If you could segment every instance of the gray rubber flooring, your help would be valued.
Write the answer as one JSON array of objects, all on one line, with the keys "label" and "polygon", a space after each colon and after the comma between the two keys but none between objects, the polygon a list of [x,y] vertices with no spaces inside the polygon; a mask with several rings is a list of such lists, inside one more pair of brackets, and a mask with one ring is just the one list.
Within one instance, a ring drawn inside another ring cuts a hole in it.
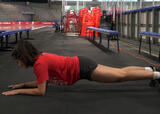
[{"label": "gray rubber flooring", "polygon": [[[49,84],[46,95],[44,96],[30,96],[24,95],[6,96],[0,95],[0,114],[119,114],[159,114],[160,108],[160,93],[159,88],[150,88],[148,85],[149,80],[141,81],[135,81],[120,83],[101,83],[93,82],[85,80],[81,80],[72,86],[58,86],[53,84]],[[149,66],[150,64],[142,60],[137,59],[130,55],[122,52],[118,53],[115,47],[105,52],[98,48],[94,44],[83,38],[79,37],[67,37],[60,33],[54,33],[54,28],[43,28],[35,31],[31,31],[30,37],[35,40],[30,40],[37,48],[44,52],[49,52],[61,55],[69,56],[73,56],[80,55],[88,57],[96,61],[97,63],[114,67],[124,67],[130,65]],[[7,86],[12,84],[35,80],[35,77],[33,73],[32,68],[26,69],[21,68],[17,66],[16,62],[10,56],[11,52],[7,51],[8,52],[0,52],[0,92],[8,90]],[[127,47],[127,46],[120,43],[120,47],[125,50],[134,52],[131,47]],[[156,64],[158,62],[151,61]],[[22,36],[25,37],[25,35]]]}]

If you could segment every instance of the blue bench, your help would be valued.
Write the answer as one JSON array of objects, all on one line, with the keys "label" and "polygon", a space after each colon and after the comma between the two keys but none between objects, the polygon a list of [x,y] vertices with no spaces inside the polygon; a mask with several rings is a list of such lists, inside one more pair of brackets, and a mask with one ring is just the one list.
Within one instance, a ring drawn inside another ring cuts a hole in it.
[{"label": "blue bench", "polygon": [[5,32],[4,30],[0,30],[0,33]]},{"label": "blue bench", "polygon": [[[140,37],[139,42],[140,40],[139,49],[139,55],[141,51],[142,37],[143,36],[148,36],[149,40],[149,52],[151,55],[151,38],[149,37],[158,38],[159,40],[160,36],[160,33],[150,32],[139,32]],[[160,51],[159,53],[159,62],[160,60]]]},{"label": "blue bench", "polygon": [[20,38],[22,38],[21,35],[22,37],[22,32],[26,32],[27,33],[27,37],[29,40],[29,31],[31,31],[31,29],[20,29],[22,30],[17,30],[20,34]]},{"label": "blue bench", "polygon": [[32,29],[21,29],[19,30],[15,30],[3,32],[0,33],[0,37],[1,47],[2,50],[4,47],[3,48],[3,43],[4,37],[6,39],[5,44],[5,48],[7,48],[8,48],[8,42],[9,36],[14,35],[15,33],[16,42],[17,44],[18,34],[20,35],[20,40],[22,38],[21,35],[22,37],[22,32],[27,32],[27,38],[29,38],[29,31]]},{"label": "blue bench", "polygon": [[122,14],[134,13],[139,12],[152,10],[156,9],[160,9],[160,6],[152,6],[150,7],[144,8],[132,10],[122,12]]},{"label": "blue bench", "polygon": [[[117,31],[109,30],[100,28],[92,27],[87,27],[87,30],[90,30],[89,33],[90,34],[93,32],[93,38],[91,38],[94,42],[95,40],[95,32],[98,32],[100,37],[99,45],[100,44],[102,43],[102,34],[106,34],[108,36],[106,37],[108,41],[108,48],[109,50],[110,40],[114,40],[113,39],[117,41],[117,49],[119,53],[119,39],[118,35],[119,37],[119,32]],[[90,36],[92,35],[88,35]]]}]

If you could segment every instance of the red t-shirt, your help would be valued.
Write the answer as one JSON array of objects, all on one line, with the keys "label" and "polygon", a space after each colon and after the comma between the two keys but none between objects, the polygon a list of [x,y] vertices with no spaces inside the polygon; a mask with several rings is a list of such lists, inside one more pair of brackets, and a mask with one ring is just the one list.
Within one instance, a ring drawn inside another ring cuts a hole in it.
[{"label": "red t-shirt", "polygon": [[80,79],[80,73],[79,60],[77,56],[73,57],[62,56],[54,54],[48,53],[42,53],[41,55],[37,56],[37,59],[33,66],[34,72],[36,76],[37,80],[38,85],[39,84],[47,80],[49,80],[49,82],[54,82],[61,85],[71,85],[76,82],[76,81]]}]

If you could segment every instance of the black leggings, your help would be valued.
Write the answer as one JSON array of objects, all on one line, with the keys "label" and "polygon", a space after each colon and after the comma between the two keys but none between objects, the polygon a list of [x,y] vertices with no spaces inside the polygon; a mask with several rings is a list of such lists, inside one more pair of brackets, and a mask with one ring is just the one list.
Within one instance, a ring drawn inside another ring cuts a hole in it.
[{"label": "black leggings", "polygon": [[80,70],[80,79],[87,79],[91,81],[92,79],[91,80],[91,75],[94,70],[97,66],[97,63],[94,61],[86,57],[80,56],[78,56],[79,60]]}]

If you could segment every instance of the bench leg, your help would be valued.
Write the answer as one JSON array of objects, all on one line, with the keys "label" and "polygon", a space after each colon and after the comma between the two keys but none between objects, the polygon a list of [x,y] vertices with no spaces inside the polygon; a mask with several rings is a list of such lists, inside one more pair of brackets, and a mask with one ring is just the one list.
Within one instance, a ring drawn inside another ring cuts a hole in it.
[{"label": "bench leg", "polygon": [[18,33],[15,34],[16,42],[17,44],[18,38]]},{"label": "bench leg", "polygon": [[139,49],[139,55],[140,53],[142,40],[142,36],[140,36],[140,40]]},{"label": "bench leg", "polygon": [[92,30],[89,30],[89,36],[91,40],[93,39],[92,36]]},{"label": "bench leg", "polygon": [[86,36],[87,35],[90,39],[90,30],[86,30],[87,32]]},{"label": "bench leg", "polygon": [[151,41],[149,36],[149,52],[151,55]]},{"label": "bench leg", "polygon": [[102,42],[102,35],[103,34],[99,33],[100,38],[99,43],[100,45]]},{"label": "bench leg", "polygon": [[8,40],[9,36],[7,34],[6,39],[6,49],[8,46]]},{"label": "bench leg", "polygon": [[91,32],[93,31],[89,30],[87,31],[89,31],[88,34],[90,40],[92,40],[92,37]]},{"label": "bench leg", "polygon": [[[86,39],[90,39],[89,35],[88,35],[88,32],[90,30],[86,29],[85,35]],[[87,36],[88,35],[88,36]]]},{"label": "bench leg", "polygon": [[90,28],[87,33],[88,33],[88,36],[91,41],[92,39],[91,32]]},{"label": "bench leg", "polygon": [[95,31],[93,31],[93,41],[95,41]]},{"label": "bench leg", "polygon": [[1,48],[3,48],[3,35],[1,38]]},{"label": "bench leg", "polygon": [[20,36],[20,40],[22,37],[22,32],[20,32],[19,34]]},{"label": "bench leg", "polygon": [[109,50],[110,42],[110,37],[111,36],[107,35],[108,43],[108,48]]},{"label": "bench leg", "polygon": [[29,38],[29,31],[26,31],[27,35],[28,40]]},{"label": "bench leg", "polygon": [[160,61],[160,50],[159,52],[159,63]]},{"label": "bench leg", "polygon": [[116,35],[117,43],[117,49],[119,53],[119,39],[118,35]]}]

